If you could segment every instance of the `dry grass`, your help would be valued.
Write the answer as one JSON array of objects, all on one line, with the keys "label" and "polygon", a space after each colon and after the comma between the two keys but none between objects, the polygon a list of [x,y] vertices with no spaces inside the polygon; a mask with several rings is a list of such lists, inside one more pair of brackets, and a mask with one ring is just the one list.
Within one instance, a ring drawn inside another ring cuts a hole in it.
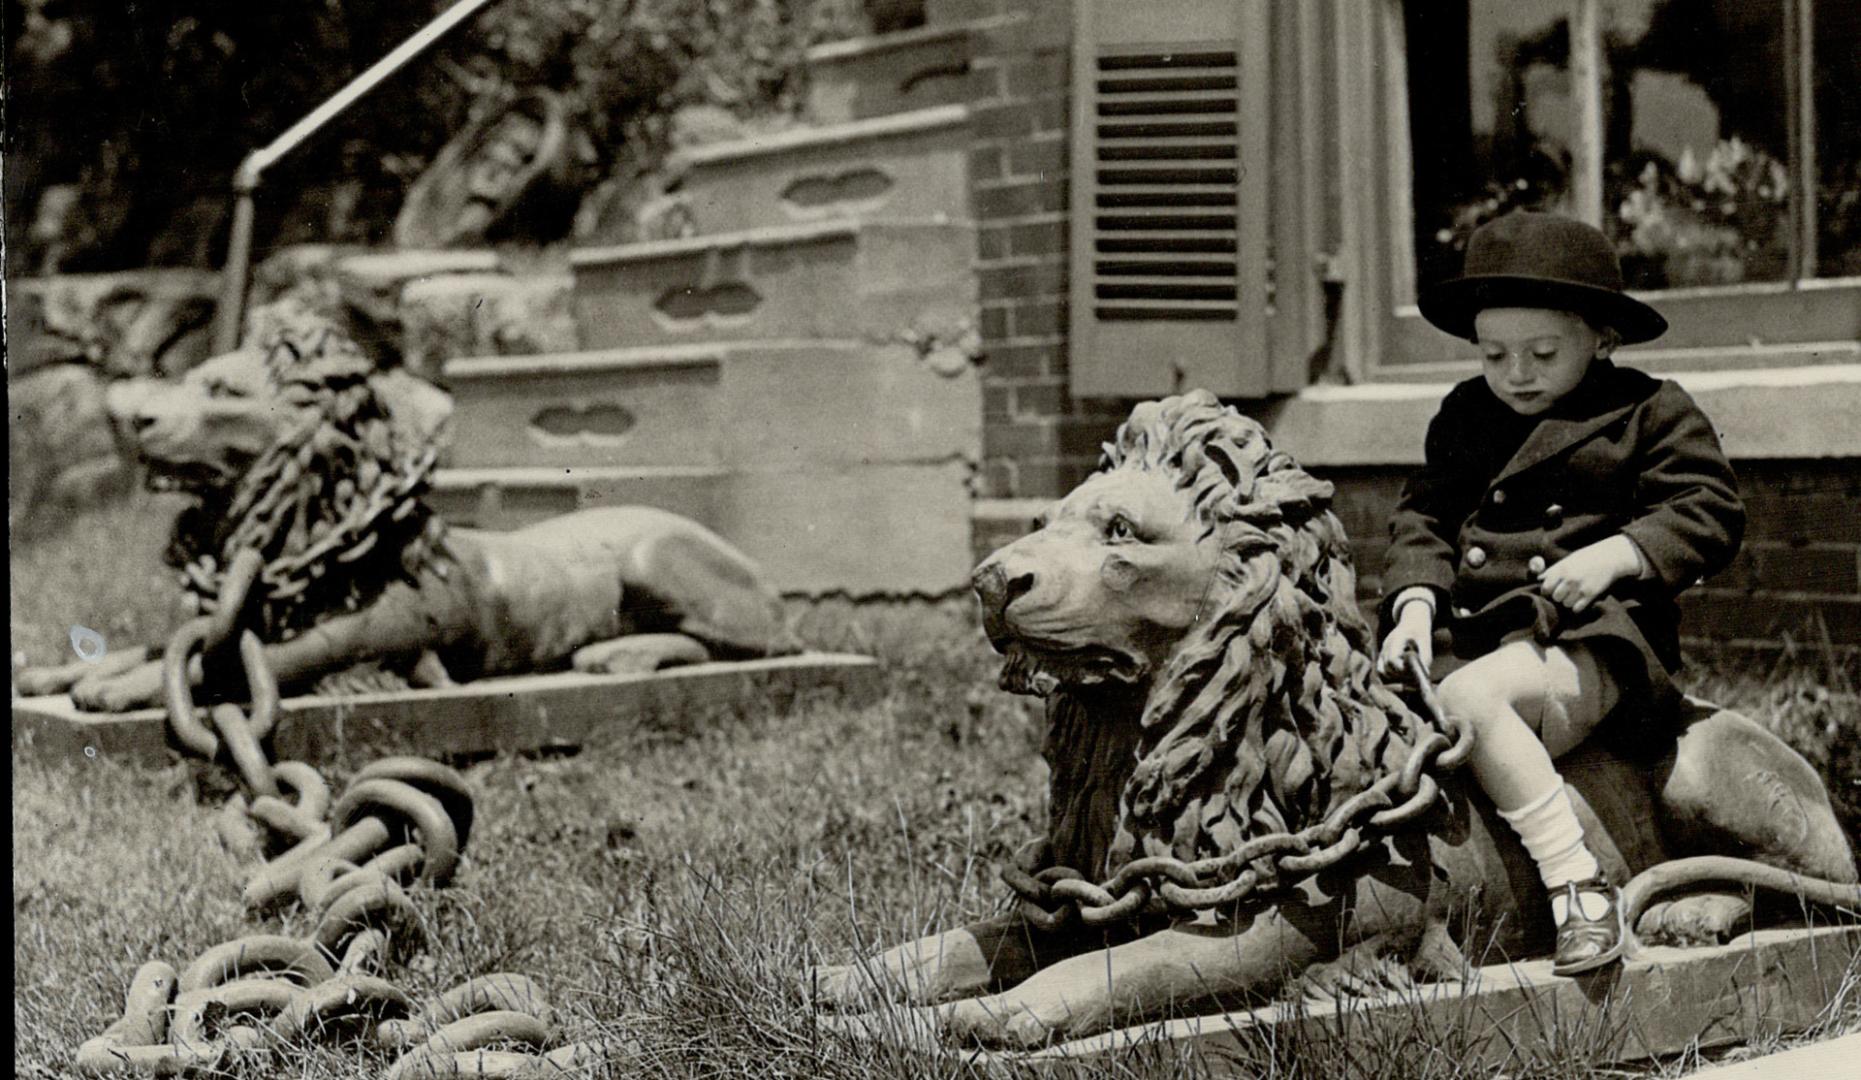
[{"label": "dry grass", "polygon": [[[624,1049],[610,1066],[615,1076],[916,1077],[1037,1073],[933,1056],[888,1042],[851,1042],[828,1033],[792,982],[812,958],[839,959],[992,912],[1001,897],[993,867],[1040,828],[1039,716],[1030,704],[992,690],[994,666],[964,606],[821,607],[798,613],[802,633],[818,645],[872,651],[888,661],[887,693],[857,710],[822,698],[776,713],[691,716],[677,729],[637,728],[573,756],[497,758],[465,770],[481,794],[478,826],[457,885],[422,897],[433,945],[396,980],[418,995],[494,969],[537,976],[564,1012],[563,1038],[599,1038]],[[181,964],[217,941],[264,928],[241,913],[237,897],[245,871],[211,842],[210,814],[191,768],[135,772],[97,761],[54,767],[14,761],[15,1062],[24,1075],[65,1075],[77,1045],[114,1020],[130,973],[149,957]],[[172,507],[146,498],[74,519],[65,529],[13,553],[13,646],[40,663],[68,655],[65,633],[74,621],[102,631],[113,644],[160,639],[172,586],[156,555]],[[1698,681],[1714,696],[1749,709],[1851,783],[1861,720],[1853,665],[1808,654],[1775,671],[1715,657]],[[1268,1076],[1474,1076],[1450,1035],[1421,1025],[1373,1044],[1261,1045],[1249,1068]],[[1511,1076],[1670,1075],[1702,1063],[1695,1053],[1631,1074],[1604,1065],[1609,1033],[1567,1040],[1558,1053],[1518,1062]],[[290,1075],[322,1079],[377,1072],[388,1063],[373,1051],[348,1046],[289,1061]],[[1199,1063],[1153,1046],[1067,1075],[1170,1077]],[[1861,1031],[1861,991],[1850,991],[1811,1038]],[[282,931],[304,932],[302,916],[290,915]],[[361,761],[331,769],[337,782]]]}]

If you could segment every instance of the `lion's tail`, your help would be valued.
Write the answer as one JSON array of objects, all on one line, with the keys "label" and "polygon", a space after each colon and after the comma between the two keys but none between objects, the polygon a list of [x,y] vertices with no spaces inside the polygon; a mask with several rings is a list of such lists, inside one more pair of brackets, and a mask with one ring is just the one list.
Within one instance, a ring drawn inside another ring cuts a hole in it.
[{"label": "lion's tail", "polygon": [[1861,915],[1861,884],[1810,877],[1747,859],[1724,856],[1695,856],[1663,862],[1637,874],[1623,890],[1623,915],[1628,926],[1634,926],[1643,910],[1658,895],[1689,885],[1717,883],[1734,883],[1793,894],[1810,903],[1843,909],[1851,915]]}]

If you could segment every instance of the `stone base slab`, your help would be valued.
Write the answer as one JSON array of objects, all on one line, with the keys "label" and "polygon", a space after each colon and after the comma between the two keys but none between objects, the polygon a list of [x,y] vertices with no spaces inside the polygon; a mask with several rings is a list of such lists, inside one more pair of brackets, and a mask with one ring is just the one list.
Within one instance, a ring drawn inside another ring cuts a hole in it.
[{"label": "stone base slab", "polygon": [[1808,1028],[1837,995],[1861,952],[1861,924],[1762,930],[1714,947],[1683,949],[1644,946],[1632,960],[1595,975],[1567,978],[1551,975],[1549,959],[1479,968],[1467,982],[1435,984],[1382,997],[1329,1004],[1286,1005],[1140,1026],[1031,1053],[981,1055],[999,1063],[1081,1061],[1142,1052],[1144,1047],[1169,1051],[1192,1047],[1212,1073],[1235,1075],[1252,1047],[1341,1038],[1369,1048],[1403,1031],[1433,1032],[1429,1043],[1452,1049],[1457,1058],[1508,1073],[1535,1055],[1626,1061],[1676,1053],[1695,1043],[1705,1049]]},{"label": "stone base slab", "polygon": [[[284,700],[269,744],[274,759],[321,762],[358,748],[439,756],[461,756],[575,747],[647,722],[687,728],[712,708],[776,710],[797,696],[815,690],[835,691],[854,702],[869,700],[879,692],[880,668],[874,659],[854,654],[808,653],[747,661],[707,663],[636,675],[592,675],[570,672],[484,679],[455,687],[370,693],[342,697],[308,696]],[[12,740],[14,759],[81,763],[101,756],[137,766],[159,767],[173,760],[163,710],[153,708],[118,714],[79,712],[65,695],[13,699]]]}]

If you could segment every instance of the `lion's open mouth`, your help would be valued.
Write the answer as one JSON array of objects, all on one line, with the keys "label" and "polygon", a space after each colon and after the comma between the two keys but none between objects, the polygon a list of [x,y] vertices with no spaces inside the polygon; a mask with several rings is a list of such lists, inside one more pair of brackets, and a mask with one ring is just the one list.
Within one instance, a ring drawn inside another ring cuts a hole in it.
[{"label": "lion's open mouth", "polygon": [[145,487],[152,492],[165,493],[175,492],[198,495],[205,495],[226,486],[226,474],[222,469],[202,462],[179,462],[163,461],[143,456],[138,459],[143,467]]},{"label": "lion's open mouth", "polygon": [[1045,698],[1060,687],[1088,685],[1112,681],[1130,684],[1138,682],[1143,674],[1141,660],[1107,648],[1095,646],[1073,649],[1051,649],[1020,639],[1008,639],[994,644],[1005,659],[997,684],[1003,691]]}]

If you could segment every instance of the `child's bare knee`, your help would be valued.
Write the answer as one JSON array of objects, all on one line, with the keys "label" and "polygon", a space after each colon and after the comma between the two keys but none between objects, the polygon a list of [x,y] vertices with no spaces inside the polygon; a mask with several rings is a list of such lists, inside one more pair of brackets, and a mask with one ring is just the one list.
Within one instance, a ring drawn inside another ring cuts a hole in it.
[{"label": "child's bare knee", "polygon": [[1476,731],[1508,706],[1508,696],[1493,678],[1480,677],[1478,671],[1467,677],[1470,669],[1464,668],[1447,677],[1438,688],[1438,697],[1443,711],[1456,722],[1474,727]]}]

